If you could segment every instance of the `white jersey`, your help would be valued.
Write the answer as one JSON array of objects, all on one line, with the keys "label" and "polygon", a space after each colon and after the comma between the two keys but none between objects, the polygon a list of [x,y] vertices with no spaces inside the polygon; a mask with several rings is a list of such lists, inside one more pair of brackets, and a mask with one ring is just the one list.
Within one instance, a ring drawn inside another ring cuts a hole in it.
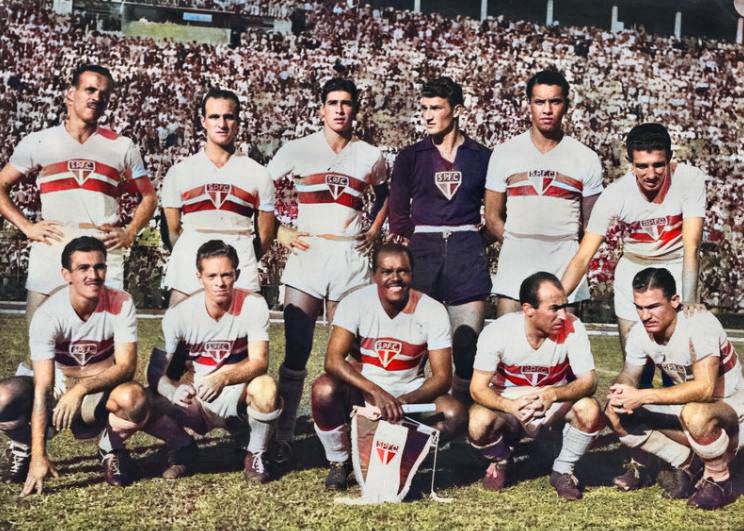
[{"label": "white jersey", "polygon": [[274,212],[274,185],[266,168],[246,156],[236,154],[230,157],[224,166],[218,167],[211,162],[203,150],[170,167],[164,179],[161,194],[162,207],[181,209],[183,229],[208,229],[245,230],[252,231],[253,225],[252,220],[255,210]]},{"label": "white jersey", "polygon": [[452,347],[449,317],[444,306],[432,298],[414,290],[410,290],[408,303],[401,312],[391,319],[382,307],[376,285],[369,285],[351,293],[341,300],[336,310],[333,325],[343,328],[356,335],[360,340],[362,368],[362,375],[394,396],[402,395],[412,382],[423,377],[428,351]]},{"label": "white jersey", "polygon": [[687,318],[683,312],[678,312],[676,325],[673,334],[666,345],[657,344],[646,331],[641,322],[635,323],[629,333],[626,345],[626,363],[634,365],[644,365],[647,359],[651,359],[672,380],[675,385],[693,380],[692,364],[709,356],[720,357],[719,375],[714,392],[714,398],[724,398],[732,395],[738,390],[744,389],[744,378],[740,361],[720,322],[711,312],[704,311]]},{"label": "white jersey", "polygon": [[561,332],[545,339],[538,349],[534,349],[528,342],[525,329],[525,317],[523,312],[513,312],[505,315],[485,327],[478,338],[474,369],[497,374],[494,383],[498,388],[555,386],[564,384],[593,370],[594,362],[588,336],[582,321],[569,313]]},{"label": "white jersey", "polygon": [[233,299],[229,311],[216,321],[207,313],[204,290],[198,291],[171,308],[165,314],[162,322],[166,351],[170,354],[176,352],[179,343],[183,343],[197,376],[210,373],[225,365],[239,362],[248,357],[248,343],[255,341],[269,341],[269,309],[262,296],[237,288],[233,291]]},{"label": "white jersey", "polygon": [[681,259],[683,252],[682,225],[683,219],[693,217],[704,218],[706,200],[705,183],[706,177],[704,173],[695,167],[685,164],[679,164],[668,179],[668,189],[660,191],[659,196],[654,202],[649,202],[639,189],[635,175],[631,171],[607,187],[594,206],[586,231],[604,236],[613,221],[618,220],[623,234],[623,252],[640,259],[663,260]]},{"label": "white jersey", "polygon": [[124,186],[133,180],[148,177],[138,150],[130,139],[100,127],[82,144],[70,136],[63,124],[29,134],[20,141],[9,161],[19,172],[26,174],[38,168],[40,172],[37,178],[37,185],[40,191],[41,211],[42,218],[68,224],[101,224],[117,222],[118,198]]},{"label": "white jersey", "polygon": [[340,153],[335,153],[328,144],[322,130],[306,137],[291,141],[280,148],[267,167],[273,179],[277,180],[290,173],[294,174],[298,200],[297,229],[314,234],[331,234],[345,236],[358,235],[362,229],[363,195],[368,186],[373,186],[383,183],[387,178],[387,169],[385,160],[379,149],[361,140],[351,140]]},{"label": "white jersey", "polygon": [[550,151],[542,153],[534,146],[529,130],[494,148],[490,158],[487,172],[486,189],[506,194],[507,219],[505,225],[505,238],[528,238],[550,240],[578,240],[582,198],[599,194],[602,190],[602,169],[599,157],[594,151],[571,137],[566,136]]},{"label": "white jersey", "polygon": [[126,292],[106,287],[101,288],[99,301],[95,310],[85,321],[81,320],[71,305],[69,287],[64,287],[51,295],[39,307],[33,317],[29,330],[30,360],[39,360],[54,359],[57,366],[68,376],[81,377],[94,374],[106,367],[114,364],[114,352],[116,345],[137,342],[137,325],[135,308],[131,296]]}]

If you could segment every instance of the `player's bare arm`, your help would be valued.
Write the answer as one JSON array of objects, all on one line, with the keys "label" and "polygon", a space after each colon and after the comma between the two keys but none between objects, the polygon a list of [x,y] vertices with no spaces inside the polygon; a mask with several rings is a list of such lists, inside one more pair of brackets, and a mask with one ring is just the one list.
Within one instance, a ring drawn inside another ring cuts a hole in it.
[{"label": "player's bare arm", "polygon": [[596,372],[597,371],[593,370],[564,385],[546,387],[537,392],[538,397],[542,403],[542,410],[547,410],[555,402],[574,402],[586,397],[591,397],[595,392],[597,383]]},{"label": "player's bare arm", "polygon": [[166,367],[164,373],[159,379],[157,385],[157,392],[174,404],[181,407],[188,407],[192,402],[196,396],[196,390],[191,383],[181,383],[176,379],[170,376],[174,364],[180,365],[183,360],[176,360],[178,353],[166,353]]},{"label": "player's bare arm", "polygon": [[561,283],[567,296],[571,294],[576,288],[587,271],[590,263],[603,241],[605,236],[585,231],[578,250],[575,255],[569,263],[561,279]]},{"label": "player's bare arm", "polygon": [[473,376],[471,380],[470,389],[471,395],[475,402],[495,411],[499,411],[513,415],[521,421],[525,422],[529,420],[534,413],[534,408],[538,399],[537,393],[529,393],[518,398],[510,399],[505,397],[498,391],[489,385],[496,372],[485,371],[474,369]]},{"label": "player's bare arm", "polygon": [[208,402],[214,400],[221,392],[224,387],[230,385],[249,382],[258,376],[266,374],[268,367],[268,341],[248,341],[248,358],[237,363],[223,366],[218,370],[203,377],[196,389],[199,398]]},{"label": "player's bare arm", "polygon": [[429,351],[429,365],[431,370],[431,374],[420,387],[411,392],[398,397],[398,401],[402,403],[427,403],[432,402],[437,398],[447,393],[451,387],[452,377],[452,355],[451,348],[445,348],[443,349],[436,349]]},{"label": "player's bare arm", "polygon": [[704,219],[699,217],[683,218],[682,232],[683,238],[683,262],[681,294],[686,313],[695,308],[689,308],[696,305],[698,301],[698,295],[697,291],[699,271],[699,259],[698,254],[702,238],[703,227]]},{"label": "player's bare arm", "polygon": [[506,219],[506,194],[502,192],[498,192],[486,189],[485,194],[485,238],[488,243],[492,243],[496,241],[503,241],[505,221]]},{"label": "player's bare arm", "polygon": [[273,241],[277,234],[277,221],[273,211],[269,212],[263,211],[259,211],[257,220],[258,224],[258,234],[260,245],[260,254],[257,259],[266,254],[269,250]]},{"label": "player's bare arm", "polygon": [[[388,198],[386,197],[383,201],[382,205],[377,213],[373,222],[369,229],[355,237],[358,243],[356,247],[357,250],[362,253],[368,253],[372,249],[375,242],[379,236],[383,225],[388,215]],[[381,187],[387,187],[387,185],[385,184],[374,188],[376,190]]]},{"label": "player's bare arm", "polygon": [[48,421],[48,405],[52,399],[52,393],[54,385],[54,359],[38,360],[33,362],[34,376],[34,396],[31,420],[31,460],[27,478],[21,493],[21,498],[33,493],[42,494],[44,480],[48,475],[59,476],[53,464],[48,458],[46,451],[46,432]]},{"label": "player's bare arm", "polygon": [[311,235],[307,232],[298,230],[283,224],[278,227],[277,234],[277,241],[292,252],[296,250],[304,251],[309,250],[310,246],[305,239]]},{"label": "player's bare arm", "polygon": [[397,399],[367,378],[346,361],[346,356],[351,352],[355,335],[351,332],[339,326],[333,326],[327,349],[325,364],[325,371],[331,376],[362,391],[380,410],[382,418],[386,420],[397,421],[403,417],[402,405]]},{"label": "player's bare arm", "polygon": [[183,229],[181,219],[181,209],[177,208],[167,207],[163,209],[167,225],[169,238],[172,247],[176,245],[175,244],[181,234]]},{"label": "player's bare arm", "polygon": [[10,190],[24,175],[8,162],[0,172],[0,215],[9,221],[25,234],[30,241],[36,241],[50,244],[56,241],[62,241],[63,233],[59,227],[59,223],[51,220],[42,220],[36,223],[32,222],[25,217],[21,211],[13,202],[10,196]]},{"label": "player's bare arm", "polygon": [[147,177],[142,177],[134,180],[137,190],[141,197],[140,201],[133,214],[132,220],[128,226],[123,228],[114,226],[109,224],[104,224],[99,227],[104,233],[102,239],[106,245],[107,249],[112,250],[123,248],[129,248],[134,242],[140,230],[145,227],[151,218],[157,206],[157,199],[155,191],[151,183]]},{"label": "player's bare arm", "polygon": [[599,193],[593,195],[582,198],[581,205],[581,235],[585,232],[589,220],[591,216],[591,213],[596,202],[601,194]]}]

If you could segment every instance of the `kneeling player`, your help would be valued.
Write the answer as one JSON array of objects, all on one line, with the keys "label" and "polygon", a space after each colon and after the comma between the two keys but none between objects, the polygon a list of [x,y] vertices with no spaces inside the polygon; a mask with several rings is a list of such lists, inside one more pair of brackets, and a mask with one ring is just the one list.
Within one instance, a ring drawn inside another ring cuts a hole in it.
[{"label": "kneeling player", "polygon": [[46,452],[46,439],[49,432],[70,428],[76,438],[90,438],[101,434],[99,445],[106,480],[110,485],[123,486],[132,483],[131,466],[122,442],[144,425],[148,418],[148,403],[144,388],[131,380],[135,374],[137,351],[137,327],[135,311],[131,297],[125,292],[104,286],[106,274],[106,249],[101,239],[85,236],[71,240],[62,251],[62,276],[68,285],[52,293],[36,311],[29,329],[30,356],[33,364],[33,376],[14,376],[0,382],[0,428],[10,437],[10,481],[26,483],[21,494],[41,493],[44,479],[50,474],[56,477],[58,473]]},{"label": "kneeling player", "polygon": [[[662,484],[667,496],[674,498],[688,498],[688,505],[712,510],[735,501],[728,463],[741,445],[740,429],[744,426],[744,379],[738,356],[720,323],[710,312],[702,311],[688,317],[681,311],[681,303],[673,275],[665,268],[646,268],[635,275],[632,282],[634,303],[640,319],[630,330],[626,346],[626,362],[622,371],[610,388],[606,413],[612,427],[626,446],[639,448],[657,456],[673,466],[672,472]],[[642,372],[648,358],[674,382],[672,386],[664,388],[638,389]],[[625,491],[642,486],[644,473],[635,466],[625,474],[615,478],[615,483]],[[702,469],[702,480],[695,485]]]},{"label": "kneeling player", "polygon": [[[169,363],[157,386],[158,393],[169,400],[174,407],[163,409],[181,425],[201,435],[216,427],[232,428],[248,423],[251,432],[244,461],[245,479],[262,483],[271,479],[263,463],[263,455],[267,448],[273,423],[281,412],[275,381],[267,374],[269,313],[265,300],[259,295],[234,287],[239,273],[237,253],[233,247],[218,240],[210,240],[198,248],[196,260],[197,275],[203,288],[167,310],[162,323]],[[187,473],[195,449],[192,442],[175,455],[170,466],[162,476],[173,480]],[[179,376],[177,366],[185,362],[190,370]]]},{"label": "kneeling player", "polygon": [[[326,374],[322,375],[314,382],[311,396],[312,414],[317,432],[330,464],[330,471],[325,483],[328,489],[346,489],[349,469],[349,452],[348,417],[352,404],[363,404],[365,400],[379,408],[383,419],[395,422],[403,417],[402,404],[434,403],[437,411],[444,414],[444,420],[435,426],[448,439],[465,429],[466,413],[462,405],[448,394],[452,378],[452,361],[450,323],[444,306],[426,295],[410,289],[412,265],[410,251],[404,246],[388,243],[381,246],[374,257],[373,284],[351,293],[341,301],[335,315],[325,363]],[[356,338],[360,342],[361,368],[346,360]],[[432,375],[425,379],[423,370],[428,356]]]},{"label": "kneeling player", "polygon": [[573,472],[575,463],[582,457],[604,423],[598,403],[592,397],[597,384],[590,344],[583,324],[574,316],[566,312],[567,298],[558,279],[550,273],[538,272],[526,278],[520,286],[521,312],[506,314],[485,328],[479,337],[470,394],[476,402],[470,409],[469,435],[472,443],[491,463],[482,482],[488,490],[499,490],[505,485],[507,468],[514,445],[524,436],[535,438],[546,428],[567,421],[563,430],[563,446],[554,462],[550,482],[562,498],[572,501],[581,498],[582,494]]}]

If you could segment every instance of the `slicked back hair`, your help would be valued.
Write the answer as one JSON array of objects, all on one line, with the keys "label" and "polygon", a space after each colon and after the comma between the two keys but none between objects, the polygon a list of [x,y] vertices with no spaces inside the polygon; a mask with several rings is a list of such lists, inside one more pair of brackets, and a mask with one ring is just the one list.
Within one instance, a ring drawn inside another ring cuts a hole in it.
[{"label": "slicked back hair", "polygon": [[570,88],[569,84],[563,75],[556,70],[544,70],[535,74],[528,80],[526,88],[526,95],[528,100],[532,100],[532,92],[535,85],[556,85],[561,88],[563,97],[567,102],[569,99],[569,94]]},{"label": "slicked back hair", "polygon": [[63,249],[61,257],[61,264],[64,269],[71,271],[71,257],[74,252],[92,252],[97,251],[102,253],[105,261],[107,255],[107,251],[103,242],[96,238],[89,236],[80,236],[67,243]]},{"label": "slicked back hair", "polygon": [[390,242],[386,242],[380,246],[374,251],[372,259],[373,271],[376,271],[379,265],[378,261],[380,256],[390,254],[406,255],[412,269],[413,267],[413,258],[410,250],[408,247],[398,243]]},{"label": "slicked back hair", "polygon": [[238,269],[239,259],[235,248],[221,240],[209,240],[200,246],[197,251],[196,260],[197,271],[202,272],[202,261],[209,258],[225,256],[230,260],[233,267],[236,271]]},{"label": "slicked back hair", "polygon": [[324,83],[321,89],[321,103],[325,105],[329,93],[336,91],[345,91],[351,95],[355,109],[358,105],[359,92],[354,82],[349,79],[341,78],[332,78]]},{"label": "slicked back hair", "polygon": [[659,268],[649,267],[638,272],[633,278],[632,285],[633,290],[642,293],[652,289],[661,289],[664,296],[667,300],[671,300],[677,293],[677,288],[675,279],[668,269],[664,268]]},{"label": "slicked back hair", "polygon": [[229,90],[212,87],[204,96],[201,101],[200,108],[202,118],[206,117],[206,105],[208,99],[225,99],[233,101],[235,104],[235,110],[236,118],[239,118],[241,109],[241,105],[237,94]]},{"label": "slicked back hair", "polygon": [[80,79],[83,73],[88,72],[92,72],[103,76],[107,78],[109,82],[111,90],[114,90],[115,82],[111,73],[108,69],[100,65],[87,63],[78,66],[73,72],[71,82],[71,86],[78,88],[80,83]]},{"label": "slicked back hair", "polygon": [[540,303],[538,296],[539,287],[547,281],[563,291],[563,287],[558,278],[554,274],[547,272],[541,271],[533,274],[524,279],[520,287],[519,296],[519,300],[520,304],[529,304],[534,308],[538,308]]},{"label": "slicked back hair", "polygon": [[626,137],[626,148],[628,160],[632,162],[634,151],[649,151],[662,150],[666,152],[668,162],[672,158],[671,139],[667,130],[662,124],[656,123],[645,123],[633,127]]},{"label": "slicked back hair", "polygon": [[421,92],[421,96],[427,98],[440,97],[446,99],[452,108],[458,105],[464,105],[464,99],[462,87],[447,75],[427,81],[423,86]]}]

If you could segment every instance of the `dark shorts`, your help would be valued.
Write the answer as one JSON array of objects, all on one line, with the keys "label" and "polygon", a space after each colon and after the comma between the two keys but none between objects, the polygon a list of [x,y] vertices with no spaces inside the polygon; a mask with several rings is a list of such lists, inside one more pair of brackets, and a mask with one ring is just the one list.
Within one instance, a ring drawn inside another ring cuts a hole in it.
[{"label": "dark shorts", "polygon": [[413,258],[413,287],[446,304],[455,305],[486,299],[490,293],[492,285],[483,243],[480,233],[476,231],[464,231],[447,233],[414,233],[409,245]]}]

